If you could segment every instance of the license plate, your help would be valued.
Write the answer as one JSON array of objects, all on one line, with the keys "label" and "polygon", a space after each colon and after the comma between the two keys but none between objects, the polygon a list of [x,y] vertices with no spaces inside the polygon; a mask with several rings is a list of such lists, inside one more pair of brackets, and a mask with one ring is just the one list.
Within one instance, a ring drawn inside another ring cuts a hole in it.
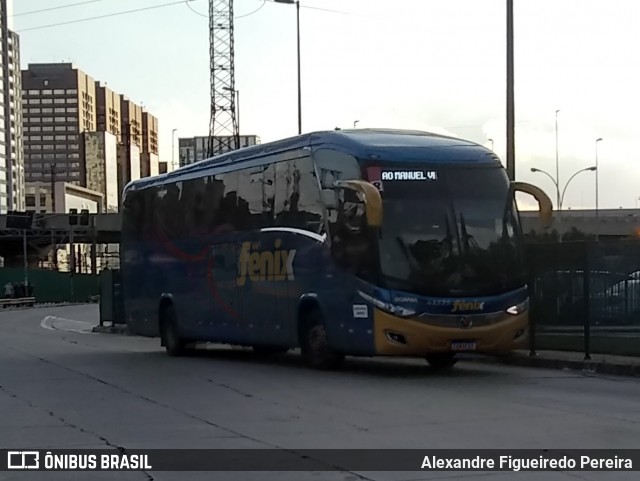
[{"label": "license plate", "polygon": [[476,349],[476,342],[474,341],[455,341],[451,343],[451,350],[454,351],[475,351]]}]

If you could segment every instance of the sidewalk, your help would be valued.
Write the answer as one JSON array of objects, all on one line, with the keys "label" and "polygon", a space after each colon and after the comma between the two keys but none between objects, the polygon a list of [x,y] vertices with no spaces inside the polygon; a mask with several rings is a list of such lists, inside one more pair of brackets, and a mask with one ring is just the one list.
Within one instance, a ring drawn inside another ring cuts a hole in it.
[{"label": "sidewalk", "polygon": [[542,350],[536,352],[536,356],[529,356],[529,350],[519,350],[504,356],[496,357],[476,357],[469,359],[473,362],[479,362],[491,364],[499,364],[526,367],[575,370],[601,374],[627,376],[640,376],[640,357],[621,356],[600,354],[591,354],[591,360],[585,360],[583,352],[556,351]]}]

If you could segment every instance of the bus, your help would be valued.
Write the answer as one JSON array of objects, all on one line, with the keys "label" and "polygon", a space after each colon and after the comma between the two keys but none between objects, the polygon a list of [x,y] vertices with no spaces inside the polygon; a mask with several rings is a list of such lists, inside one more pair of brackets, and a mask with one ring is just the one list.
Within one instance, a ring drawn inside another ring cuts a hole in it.
[{"label": "bus", "polygon": [[359,129],[315,132],[218,155],[164,174],[131,182],[124,188],[121,248],[121,267],[125,316],[130,332],[158,338],[169,355],[180,355],[197,342],[248,346],[263,355],[299,348],[306,362],[314,368],[337,368],[346,356],[408,356],[425,358],[435,369],[453,366],[459,352],[504,353],[521,346],[528,334],[528,299],[520,222],[514,192],[526,192],[536,199],[542,226],[551,223],[551,200],[534,185],[511,181],[495,153],[473,142],[426,132],[380,129]]}]

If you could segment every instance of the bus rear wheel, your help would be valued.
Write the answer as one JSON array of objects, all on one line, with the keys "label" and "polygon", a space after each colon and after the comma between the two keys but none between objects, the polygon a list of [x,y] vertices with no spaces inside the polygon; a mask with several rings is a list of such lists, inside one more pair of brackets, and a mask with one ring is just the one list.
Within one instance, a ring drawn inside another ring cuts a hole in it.
[{"label": "bus rear wheel", "polygon": [[432,369],[443,370],[451,368],[459,361],[455,357],[455,353],[439,353],[437,354],[432,354],[426,355],[426,359]]},{"label": "bus rear wheel", "polygon": [[177,326],[177,315],[173,306],[166,306],[161,309],[160,316],[160,329],[161,343],[165,348],[168,355],[173,356],[179,356],[184,355],[186,348],[186,342],[180,337]]},{"label": "bus rear wheel", "polygon": [[301,336],[300,340],[302,355],[306,363],[311,367],[317,369],[334,369],[340,367],[344,360],[344,355],[336,352],[331,348],[323,320],[322,315],[318,309],[314,309],[306,315],[302,323]]}]

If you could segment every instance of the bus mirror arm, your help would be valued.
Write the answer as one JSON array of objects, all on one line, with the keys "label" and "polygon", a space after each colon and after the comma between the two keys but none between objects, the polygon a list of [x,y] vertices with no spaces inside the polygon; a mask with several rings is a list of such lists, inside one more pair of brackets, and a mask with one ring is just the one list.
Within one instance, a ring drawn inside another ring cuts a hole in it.
[{"label": "bus mirror arm", "polygon": [[383,213],[382,200],[379,190],[372,184],[368,182],[360,180],[344,180],[340,181],[337,181],[333,184],[334,188],[341,189],[346,189],[358,192],[362,194],[364,198],[367,222],[370,227],[377,228],[381,227],[382,223]]},{"label": "bus mirror arm", "polygon": [[542,228],[545,229],[549,228],[552,224],[553,218],[553,206],[551,200],[543,190],[536,186],[525,182],[512,181],[511,184],[514,192],[518,191],[529,194],[535,198],[538,203],[539,209],[539,218]]}]

